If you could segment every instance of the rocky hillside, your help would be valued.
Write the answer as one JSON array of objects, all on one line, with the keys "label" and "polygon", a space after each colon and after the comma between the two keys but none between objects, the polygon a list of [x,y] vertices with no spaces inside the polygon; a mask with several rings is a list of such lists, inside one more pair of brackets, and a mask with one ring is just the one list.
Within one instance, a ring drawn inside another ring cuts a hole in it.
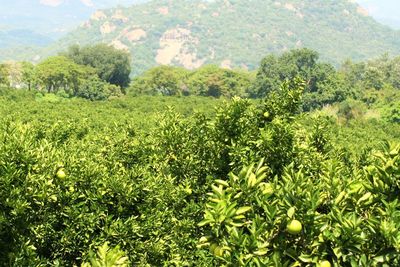
[{"label": "rocky hillside", "polygon": [[190,69],[211,63],[227,67],[255,68],[263,56],[269,53],[279,53],[294,48],[307,47],[317,50],[324,60],[337,64],[348,58],[359,60],[375,57],[384,53],[400,54],[400,33],[378,23],[362,8],[351,0],[215,0],[211,1],[191,0],[155,0],[128,8],[115,8],[96,11],[88,21],[47,50],[47,55],[76,43],[83,45],[103,42],[111,44],[116,47],[131,52],[134,64],[134,72],[138,73],[156,64],[170,64],[182,66]]}]

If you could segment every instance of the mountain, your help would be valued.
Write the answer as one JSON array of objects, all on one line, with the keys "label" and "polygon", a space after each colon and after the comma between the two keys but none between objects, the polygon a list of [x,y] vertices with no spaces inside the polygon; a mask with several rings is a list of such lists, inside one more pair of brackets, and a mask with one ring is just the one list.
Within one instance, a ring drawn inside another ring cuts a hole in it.
[{"label": "mountain", "polygon": [[53,40],[48,37],[34,32],[29,30],[0,30],[0,48],[12,48],[18,46],[24,45],[29,46],[31,45],[36,46],[45,46],[50,44]]},{"label": "mountain", "polygon": [[400,31],[396,31],[375,21],[368,12],[352,0],[211,0],[207,1],[195,0],[155,0],[141,4],[94,11],[90,19],[48,48],[42,56],[53,54],[73,44],[85,45],[100,42],[111,44],[117,48],[129,51],[132,55],[135,75],[157,64],[170,64],[183,66],[190,69],[207,64],[216,64],[226,67],[239,67],[253,69],[257,67],[261,58],[270,53],[281,53],[290,49],[305,47],[314,49],[320,53],[322,58],[334,64],[339,64],[346,59],[363,60],[378,56],[386,52],[393,54],[400,54]]},{"label": "mountain", "polygon": [[9,1],[1,0],[0,17],[0,27],[6,28],[10,30],[23,30],[32,34],[39,34],[51,39],[55,39],[60,37],[76,27],[81,23],[89,18],[96,9],[114,7],[120,5],[130,5],[144,1],[140,0],[17,0]]}]

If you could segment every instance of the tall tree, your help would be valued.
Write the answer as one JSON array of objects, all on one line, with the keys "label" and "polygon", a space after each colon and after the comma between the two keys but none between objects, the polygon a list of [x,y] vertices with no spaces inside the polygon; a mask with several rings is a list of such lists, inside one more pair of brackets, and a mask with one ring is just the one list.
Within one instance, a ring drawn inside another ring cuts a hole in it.
[{"label": "tall tree", "polygon": [[165,66],[157,66],[147,71],[141,76],[137,77],[133,80],[132,85],[130,89],[132,93],[145,94],[149,94],[153,95],[157,94],[168,95],[168,96],[175,95],[186,94],[188,93],[187,89],[186,82],[188,71],[184,69],[179,67]]},{"label": "tall tree", "polygon": [[76,63],[82,65],[90,66],[96,70],[96,72],[101,79],[111,84],[117,85],[125,89],[130,83],[131,63],[130,55],[126,52],[104,44],[99,44],[92,46],[80,47],[76,45],[69,48],[65,55]]},{"label": "tall tree", "polygon": [[264,58],[261,63],[260,67],[258,71],[256,81],[251,91],[250,96],[255,97],[264,97],[268,95],[272,92],[278,90],[283,82],[287,80],[292,80],[297,77],[305,82],[303,109],[308,110],[333,102],[343,100],[344,96],[343,88],[339,87],[339,78],[333,65],[318,62],[319,58],[318,52],[305,48],[288,51],[280,56],[270,55]]},{"label": "tall tree", "polygon": [[36,69],[34,65],[30,62],[21,62],[22,73],[22,77],[21,81],[28,87],[28,90],[31,90],[33,86],[35,86],[37,82]]},{"label": "tall tree", "polygon": [[244,96],[247,89],[250,85],[252,80],[250,72],[232,70],[220,68],[214,65],[207,65],[193,72],[188,81],[188,85],[191,91],[198,95],[218,97],[223,96],[227,97],[238,96]]},{"label": "tall tree", "polygon": [[7,65],[3,63],[4,64],[0,64],[0,85],[7,85],[8,87],[9,83],[9,74],[8,70]]},{"label": "tall tree", "polygon": [[22,73],[22,68],[20,62],[10,61],[8,61],[4,63],[5,73],[7,75],[7,79],[6,80],[9,87],[15,88],[19,88],[21,87]]},{"label": "tall tree", "polygon": [[74,94],[76,93],[82,80],[86,78],[92,73],[94,72],[92,69],[85,66],[78,65],[68,58],[63,56],[55,56],[49,58],[38,64],[37,69],[37,75],[41,85],[45,87],[49,93],[52,92],[56,92],[60,89],[64,89],[67,93]]}]

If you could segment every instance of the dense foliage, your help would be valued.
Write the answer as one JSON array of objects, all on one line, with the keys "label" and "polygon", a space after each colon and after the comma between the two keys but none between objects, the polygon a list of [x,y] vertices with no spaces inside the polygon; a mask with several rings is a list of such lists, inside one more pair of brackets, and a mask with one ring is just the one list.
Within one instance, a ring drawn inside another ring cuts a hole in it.
[{"label": "dense foliage", "polygon": [[[83,33],[89,41],[113,42],[82,47],[75,45],[58,55],[45,58],[37,64],[9,61],[0,64],[0,266],[67,266],[100,267],[155,266],[350,266],[400,266],[400,76],[400,58],[386,56],[363,62],[346,61],[339,67],[323,62],[317,52],[309,49],[287,49],[306,45],[322,50],[322,58],[334,50],[330,57],[341,60],[344,56],[358,59],[384,51],[399,51],[398,34],[376,24],[349,1],[309,1],[295,0],[286,4],[270,1],[174,1],[157,0],[132,8],[101,11],[65,40],[79,40]],[[255,51],[281,52],[264,57],[256,71]],[[131,82],[131,51],[136,75]],[[154,66],[153,58],[162,65],[144,71],[143,67]],[[338,39],[342,49],[339,54],[335,45]],[[352,45],[355,40],[361,44],[355,51]],[[381,33],[371,37],[369,30]],[[292,17],[291,26],[284,19]]]},{"label": "dense foliage", "polygon": [[291,80],[298,76],[306,82],[304,108],[306,110],[314,109],[325,105],[343,101],[351,91],[351,87],[345,85],[340,79],[334,67],[330,64],[318,62],[319,56],[317,52],[307,49],[300,49],[287,52],[278,57],[273,55],[268,56],[263,59],[259,68],[256,81],[251,92],[251,96],[256,97],[265,97],[272,91],[276,90],[284,80]]},{"label": "dense foliage", "polygon": [[353,63],[349,60],[343,63],[337,70],[330,64],[320,61],[318,52],[308,49],[297,49],[286,52],[279,56],[269,55],[264,58],[256,72],[250,72],[245,70],[221,68],[214,65],[206,65],[194,70],[188,70],[183,68],[163,65],[153,68],[134,78],[128,86],[130,67],[129,56],[125,53],[104,45],[95,45],[86,47],[73,46],[66,52],[59,56],[47,58],[37,65],[27,62],[6,62],[0,65],[0,84],[10,87],[32,90],[52,92],[65,97],[80,97],[92,100],[104,100],[121,96],[125,94],[134,95],[164,95],[168,96],[181,95],[185,96],[193,95],[231,98],[235,96],[246,98],[263,98],[278,90],[283,82],[299,78],[306,82],[303,97],[302,111],[309,111],[328,106],[338,107],[341,114],[348,119],[356,117],[371,109],[377,111],[375,116],[382,117],[389,121],[398,122],[400,110],[398,98],[400,93],[399,68],[399,57],[391,58],[385,55],[370,61]]},{"label": "dense foliage", "polygon": [[142,75],[135,78],[129,90],[130,94],[146,94],[155,95],[159,94],[168,96],[175,95],[193,95],[221,97],[245,96],[254,79],[252,74],[246,71],[223,69],[213,65],[208,65],[193,71],[189,71],[183,68],[167,66],[161,66],[150,69]]},{"label": "dense foliage", "polygon": [[52,57],[45,60],[38,65],[36,70],[38,79],[43,87],[49,92],[56,92],[62,89],[67,92],[72,91],[72,94],[79,90],[80,80],[85,79],[93,73],[79,65],[75,64],[72,60],[62,56],[58,56],[56,57]]},{"label": "dense foliage", "polygon": [[29,62],[7,62],[0,65],[0,85],[17,88],[26,88],[30,90],[34,89],[41,92],[55,93],[68,97],[80,97],[92,100],[105,100],[109,98],[121,96],[128,85],[130,81],[130,58],[128,54],[111,47],[99,44],[101,45],[89,46],[85,47],[73,46],[66,52],[61,55],[47,58],[35,65]]},{"label": "dense foliage", "polygon": [[354,63],[348,60],[337,70],[331,65],[320,61],[318,53],[308,49],[296,49],[284,53],[280,56],[268,55],[263,59],[257,72],[249,72],[241,70],[230,70],[211,65],[191,71],[179,67],[165,66],[156,67],[133,79],[132,83],[127,92],[132,95],[140,95],[144,94],[153,95],[195,95],[219,97],[229,97],[238,96],[246,98],[260,98],[267,97],[278,90],[283,82],[294,79],[299,78],[305,82],[305,88],[303,95],[302,111],[307,111],[319,109],[323,107],[332,107],[337,108],[339,113],[346,119],[350,119],[364,115],[369,116],[382,117],[389,121],[398,122],[400,106],[399,102],[400,90],[400,85],[398,73],[399,67],[399,57],[391,58],[386,55],[370,61]]},{"label": "dense foliage", "polygon": [[[2,266],[62,266],[66,265],[99,266],[245,266],[253,265],[288,266],[293,264],[311,266],[328,260],[333,266],[398,265],[400,242],[398,234],[400,206],[398,202],[399,147],[394,145],[381,146],[379,140],[400,140],[400,126],[382,121],[351,121],[345,126],[339,126],[333,118],[300,114],[305,83],[295,80],[284,84],[263,101],[257,102],[235,98],[221,104],[211,113],[213,103],[207,98],[182,97],[178,98],[153,97],[125,98],[96,103],[28,92],[8,90],[0,90],[0,248]],[[375,128],[373,142],[366,143],[363,128],[367,131]],[[287,224],[296,219],[302,226],[300,231]],[[173,104],[178,111],[162,108],[168,103]],[[201,113],[190,111],[201,103]]]}]

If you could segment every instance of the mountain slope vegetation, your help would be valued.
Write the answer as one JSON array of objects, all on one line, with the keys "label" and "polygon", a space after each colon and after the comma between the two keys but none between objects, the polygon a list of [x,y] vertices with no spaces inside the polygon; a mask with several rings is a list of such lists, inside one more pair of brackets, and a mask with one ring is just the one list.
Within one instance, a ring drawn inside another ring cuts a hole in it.
[{"label": "mountain slope vegetation", "polygon": [[173,1],[155,0],[127,8],[116,8],[97,11],[92,16],[90,20],[48,49],[46,53],[53,53],[59,49],[77,43],[83,45],[96,42],[103,42],[131,52],[134,64],[134,72],[139,73],[157,64],[176,65],[188,68],[196,68],[206,64],[216,64],[226,67],[240,67],[254,69],[259,63],[260,56],[270,53],[281,53],[293,48],[308,47],[318,51],[322,59],[338,65],[346,59],[361,60],[372,58],[387,52],[395,55],[400,52],[400,33],[378,23],[363,9],[358,4],[345,0],[292,0],[288,1],[254,0],[250,1],[236,0],[195,1],[179,0]]},{"label": "mountain slope vegetation", "polygon": [[29,30],[17,30],[1,31],[0,29],[0,48],[10,48],[23,45],[28,46],[30,45],[43,46],[49,45],[52,41],[51,39],[43,35],[33,32]]}]

